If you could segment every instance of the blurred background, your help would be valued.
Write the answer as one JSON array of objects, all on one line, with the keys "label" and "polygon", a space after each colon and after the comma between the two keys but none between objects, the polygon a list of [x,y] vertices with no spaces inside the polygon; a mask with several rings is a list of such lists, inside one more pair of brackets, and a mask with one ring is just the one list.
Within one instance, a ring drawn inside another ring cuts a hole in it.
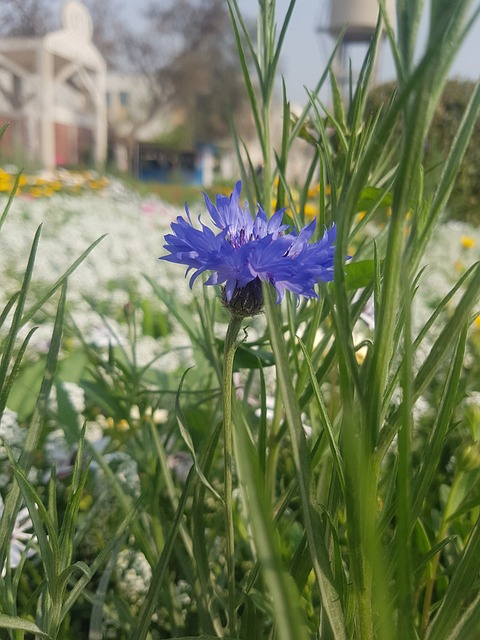
[{"label": "blurred background", "polygon": [[[10,123],[0,147],[0,164],[35,170],[94,168],[120,174],[141,182],[208,186],[232,181],[236,171],[236,160],[231,131],[232,122],[247,144],[255,164],[257,156],[252,121],[226,0],[38,0],[2,0],[0,11],[0,125]],[[281,77],[284,81],[293,113],[306,104],[325,68],[339,36],[343,40],[333,66],[347,102],[349,75],[354,82],[378,18],[377,0],[297,0],[279,66],[278,98],[273,117],[274,129],[281,130]],[[448,147],[479,72],[479,27],[469,35],[455,63],[432,134],[432,163]],[[393,90],[394,66],[385,40],[377,65],[370,109],[377,109]],[[480,184],[474,168],[480,166],[472,146],[462,179],[468,181],[468,206],[478,201],[475,184]],[[300,140],[290,160],[290,179],[294,181],[303,174],[311,148]],[[258,0],[238,0],[248,30],[255,42]],[[289,5],[287,0],[278,0],[279,24]],[[419,31],[419,51],[428,37],[424,22]],[[326,105],[329,101],[328,81],[318,94]],[[387,11],[395,29],[394,1],[387,1]]]}]

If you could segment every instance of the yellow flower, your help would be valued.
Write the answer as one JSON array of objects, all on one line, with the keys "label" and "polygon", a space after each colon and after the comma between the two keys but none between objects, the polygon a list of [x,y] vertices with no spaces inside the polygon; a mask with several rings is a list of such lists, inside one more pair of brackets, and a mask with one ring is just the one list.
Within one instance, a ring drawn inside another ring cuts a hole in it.
[{"label": "yellow flower", "polygon": [[460,238],[460,243],[462,247],[466,249],[470,249],[474,247],[476,243],[474,238],[470,236],[462,235]]},{"label": "yellow flower", "polygon": [[130,426],[127,420],[125,419],[120,419],[116,425],[117,430],[120,431],[128,431],[130,427]]},{"label": "yellow flower", "polygon": [[35,185],[30,188],[30,195],[35,198],[38,198],[44,195],[44,191],[42,187],[37,185]]},{"label": "yellow flower", "polygon": [[[308,196],[309,198],[313,198],[317,197],[320,193],[321,189],[321,187],[320,183],[317,183],[314,187],[310,187],[308,191]],[[331,194],[331,187],[329,184],[325,184],[324,192],[325,196],[329,197]]]},{"label": "yellow flower", "polygon": [[79,505],[79,510],[82,511],[88,511],[91,507],[93,503],[93,497],[89,494],[85,494],[81,499]]},{"label": "yellow flower", "polygon": [[318,212],[318,208],[314,205],[311,203],[307,202],[305,205],[304,209],[304,213],[306,217],[310,217],[312,218],[316,216]]}]

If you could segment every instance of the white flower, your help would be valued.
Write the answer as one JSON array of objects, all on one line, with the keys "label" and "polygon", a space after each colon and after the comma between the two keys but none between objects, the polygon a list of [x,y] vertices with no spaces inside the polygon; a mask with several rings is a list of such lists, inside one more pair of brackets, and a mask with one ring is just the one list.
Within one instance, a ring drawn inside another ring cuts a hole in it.
[{"label": "white flower", "polygon": [[6,407],[0,419],[0,487],[3,488],[7,486],[11,479],[10,465],[8,463],[6,450],[2,443],[6,442],[10,448],[15,459],[18,459],[23,448],[27,430],[19,426],[17,419],[17,414]]},{"label": "white flower", "polygon": [[167,422],[168,420],[169,415],[168,410],[158,408],[153,412],[152,419],[155,424],[163,424]]},{"label": "white flower", "polygon": [[[35,554],[36,550],[30,546],[27,548],[28,543],[35,538],[31,530],[33,525],[27,508],[25,507],[18,512],[15,523],[10,543],[10,568],[16,568],[20,563],[24,552],[29,557]],[[0,494],[0,518],[2,517],[4,509],[4,504],[2,496]],[[3,577],[7,571],[4,566],[1,573]]]},{"label": "white flower", "polygon": [[152,575],[151,567],[142,552],[129,549],[124,549],[119,554],[117,560],[117,565],[114,576],[119,590],[122,596],[133,606],[146,595],[149,587]]}]

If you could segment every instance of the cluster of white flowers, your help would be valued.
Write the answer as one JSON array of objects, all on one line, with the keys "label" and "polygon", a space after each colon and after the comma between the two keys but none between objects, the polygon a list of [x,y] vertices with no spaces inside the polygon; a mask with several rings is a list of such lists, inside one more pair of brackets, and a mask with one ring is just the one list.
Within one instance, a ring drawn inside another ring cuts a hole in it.
[{"label": "cluster of white flowers", "polygon": [[[36,540],[32,532],[33,524],[27,508],[24,507],[18,511],[15,521],[10,543],[9,558],[9,564],[12,569],[17,567],[20,563],[24,554],[29,557],[37,551],[32,545]],[[3,498],[0,493],[0,518],[2,517],[4,508]],[[2,577],[6,574],[6,567],[3,566],[1,573]]]},{"label": "cluster of white flowers", "polygon": [[4,488],[9,484],[11,477],[9,470],[7,452],[2,442],[6,442],[10,448],[14,457],[18,458],[22,450],[26,435],[26,429],[22,428],[18,423],[16,413],[6,408],[3,413],[0,419],[0,488]]},{"label": "cluster of white flowers", "polygon": [[[128,454],[122,451],[115,451],[104,455],[104,459],[113,470],[124,492],[134,498],[139,498],[141,491],[140,480],[136,461]],[[102,481],[102,471],[99,470],[97,480],[101,485]]]},{"label": "cluster of white flowers", "polygon": [[132,607],[141,603],[147,592],[149,587],[152,575],[152,570],[143,552],[128,548],[121,551],[118,556],[114,576],[119,593]]},{"label": "cluster of white flowers", "polygon": [[[450,291],[465,271],[472,265],[480,260],[480,228],[461,222],[451,221],[437,227],[421,263],[425,267],[419,282],[419,288],[414,303],[414,315],[415,325],[419,328],[427,321],[433,310],[444,296]],[[461,295],[461,290],[450,302],[451,307],[455,306]]]},{"label": "cluster of white flowers", "polygon": [[[4,277],[0,302],[1,306],[16,291],[23,276],[34,233],[39,224],[43,224],[41,239],[36,259],[32,282],[30,305],[36,301],[39,291],[43,291],[63,274],[80,254],[103,234],[107,235],[72,275],[69,279],[69,310],[84,339],[97,346],[106,346],[110,343],[127,344],[127,326],[112,319],[130,300],[132,294],[138,299],[155,299],[155,295],[144,275],[151,278],[167,291],[174,292],[176,302],[191,302],[191,295],[181,269],[167,262],[157,260],[163,253],[163,239],[174,217],[182,212],[153,196],[143,198],[125,188],[118,181],[112,181],[111,186],[102,193],[86,193],[80,196],[57,194],[48,199],[28,200],[18,197],[14,200],[2,232],[2,249],[0,253],[0,270]],[[169,347],[168,342],[151,341],[140,336],[138,348],[142,363],[161,354]],[[172,340],[183,348],[168,363],[169,370],[190,355],[189,343],[179,327],[173,327]],[[47,323],[39,328],[32,339],[35,351],[42,353],[48,349],[51,335],[51,324]],[[107,309],[108,328],[99,316],[97,309]],[[158,365],[165,370],[166,361]]]}]

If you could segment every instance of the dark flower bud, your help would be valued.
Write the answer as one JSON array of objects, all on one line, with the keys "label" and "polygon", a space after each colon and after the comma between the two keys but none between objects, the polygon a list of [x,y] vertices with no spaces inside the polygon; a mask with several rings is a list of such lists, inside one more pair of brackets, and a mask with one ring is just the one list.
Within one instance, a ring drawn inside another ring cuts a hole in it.
[{"label": "dark flower bud", "polygon": [[260,314],[263,310],[263,302],[262,283],[257,277],[243,287],[235,287],[231,299],[227,301],[226,296],[225,287],[222,287],[222,291],[221,298],[224,305],[233,316],[245,318],[254,316]]}]

